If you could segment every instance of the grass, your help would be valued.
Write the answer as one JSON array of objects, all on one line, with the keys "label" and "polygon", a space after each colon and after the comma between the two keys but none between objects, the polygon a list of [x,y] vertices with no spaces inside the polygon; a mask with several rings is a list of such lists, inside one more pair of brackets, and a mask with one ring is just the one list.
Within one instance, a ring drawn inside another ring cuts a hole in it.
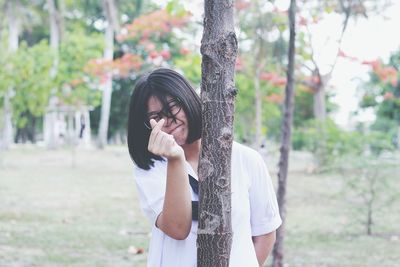
[{"label": "grass", "polygon": [[128,252],[129,247],[146,247],[148,242],[148,225],[146,219],[141,215],[137,201],[135,188],[130,166],[130,161],[124,149],[112,148],[105,151],[87,150],[75,152],[75,164],[72,151],[48,151],[35,148],[24,147],[14,149],[3,155],[3,166],[0,172],[0,266],[131,266],[145,266],[145,255],[133,255]]},{"label": "grass", "polygon": [[[103,151],[94,150],[65,150],[49,151],[40,148],[27,146],[18,146],[2,154],[2,165],[0,169],[0,266],[10,267],[19,266],[89,267],[93,266],[140,267],[146,266],[146,253],[137,255],[129,252],[130,247],[143,248],[147,249],[149,237],[149,224],[140,211],[131,169],[131,163],[125,148],[119,147],[110,147]],[[310,155],[296,152],[292,156],[291,169],[288,187],[288,202],[285,244],[285,266],[290,267],[334,266],[353,267],[375,266],[386,267],[396,266],[400,260],[400,215],[398,202],[394,202],[377,211],[375,218],[374,235],[368,236],[363,233],[362,225],[358,223],[354,205],[342,194],[343,188],[342,178],[334,174],[326,175],[309,174],[306,170],[311,161]],[[276,179],[276,158],[267,159],[272,175]],[[396,189],[399,193],[399,182]]]}]

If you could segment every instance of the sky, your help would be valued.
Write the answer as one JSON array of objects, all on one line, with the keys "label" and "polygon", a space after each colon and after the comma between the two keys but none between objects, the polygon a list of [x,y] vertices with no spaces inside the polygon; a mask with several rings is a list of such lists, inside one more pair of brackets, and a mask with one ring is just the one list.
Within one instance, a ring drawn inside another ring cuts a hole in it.
[{"label": "sky", "polygon": [[[385,62],[388,62],[391,53],[400,50],[400,34],[398,34],[400,23],[400,0],[394,0],[395,4],[386,12],[385,16],[376,17],[372,17],[367,20],[351,21],[348,29],[345,34],[341,49],[347,54],[363,60],[374,60],[380,58]],[[350,115],[357,107],[358,100],[360,96],[357,97],[357,89],[360,85],[362,81],[368,80],[369,67],[356,63],[342,57],[338,62],[333,74],[332,80],[332,84],[337,92],[337,94],[334,100],[340,107],[340,111],[333,116],[337,123],[347,128],[351,128],[355,121],[363,121],[367,122],[374,119],[374,114],[370,111],[353,118]]]},{"label": "sky", "polygon": [[[350,56],[358,58],[362,60],[374,60],[380,58],[383,62],[387,62],[391,53],[400,50],[400,34],[398,34],[400,23],[400,0],[392,0],[393,4],[382,16],[370,16],[368,19],[360,18],[356,20],[350,20],[341,44],[341,50]],[[329,92],[334,94],[332,101],[338,105],[338,111],[330,115],[338,125],[345,129],[351,129],[355,126],[356,122],[371,122],[374,118],[373,110],[368,110],[356,116],[352,115],[357,109],[359,100],[361,96],[358,88],[362,86],[362,82],[368,80],[368,73],[370,69],[368,66],[357,63],[345,58],[339,58],[335,66],[329,86],[331,87]],[[315,26],[311,31],[313,35],[313,46],[315,46],[315,51],[320,51],[317,56],[322,70],[329,69],[338,48],[335,38],[337,39],[342,19],[339,15],[333,15]],[[203,13],[203,0],[185,0],[183,2],[186,8],[191,11],[196,15],[201,17]],[[286,10],[289,6],[289,0],[276,0],[275,3],[281,10]]]}]

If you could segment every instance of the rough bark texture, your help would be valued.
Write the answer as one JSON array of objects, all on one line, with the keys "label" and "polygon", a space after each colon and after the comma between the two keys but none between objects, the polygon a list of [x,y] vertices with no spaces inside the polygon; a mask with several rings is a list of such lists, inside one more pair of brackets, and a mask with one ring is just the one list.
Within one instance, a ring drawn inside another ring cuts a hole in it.
[{"label": "rough bark texture", "polygon": [[[107,143],[107,138],[109,122],[111,101],[112,87],[112,73],[110,72],[106,74],[107,78],[103,88],[101,114],[99,126],[98,143],[97,143],[99,148],[103,148]],[[105,43],[104,58],[107,62],[113,60],[114,38],[114,33],[119,27],[116,14],[117,12],[114,0],[103,0],[103,7],[106,18],[108,23],[105,34]]]},{"label": "rough bark texture", "polygon": [[280,150],[281,154],[280,155],[278,179],[278,185],[277,196],[280,213],[283,222],[281,226],[277,231],[276,242],[273,251],[273,267],[283,267],[283,255],[284,257],[283,245],[285,229],[286,205],[286,191],[287,177],[289,162],[289,155],[291,140],[291,131],[293,118],[294,100],[294,66],[295,44],[295,24],[296,0],[291,0],[290,4],[289,13],[290,38],[289,41],[288,65],[287,76],[287,82],[285,90],[284,117],[282,128],[282,142]]},{"label": "rough bark texture", "polygon": [[202,145],[199,168],[200,187],[199,204],[200,208],[197,243],[198,249],[198,267],[229,266],[229,262],[232,239],[231,216],[231,158],[233,135],[233,125],[234,103],[236,92],[234,81],[234,70],[237,53],[237,39],[234,31],[233,10],[235,1],[221,1],[205,0],[205,7],[204,30],[201,45],[201,52],[203,56],[202,67],[202,88],[201,95],[203,111],[202,122]]}]

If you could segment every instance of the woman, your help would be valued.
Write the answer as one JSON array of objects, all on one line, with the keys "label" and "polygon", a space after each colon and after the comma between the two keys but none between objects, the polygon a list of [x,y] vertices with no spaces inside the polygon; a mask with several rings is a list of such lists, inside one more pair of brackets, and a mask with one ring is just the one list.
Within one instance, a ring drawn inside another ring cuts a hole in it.
[{"label": "woman", "polygon": [[[197,173],[201,144],[201,105],[200,98],[186,79],[178,73],[170,69],[160,68],[145,75],[139,79],[131,96],[128,129],[128,142],[129,152],[135,164],[134,174],[142,209],[152,224],[152,235],[149,248],[148,267],[191,267],[197,265],[197,250],[196,245],[197,221],[196,204],[198,200]],[[276,198],[268,172],[260,153],[233,141],[232,152],[232,169],[231,173],[233,242],[230,255],[230,266],[262,266],[272,248],[275,238],[275,231],[281,224]]]}]

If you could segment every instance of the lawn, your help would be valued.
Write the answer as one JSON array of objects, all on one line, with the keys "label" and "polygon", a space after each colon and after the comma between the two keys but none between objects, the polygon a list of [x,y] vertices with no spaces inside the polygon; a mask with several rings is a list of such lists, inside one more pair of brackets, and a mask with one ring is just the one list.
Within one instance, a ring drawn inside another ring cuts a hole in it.
[{"label": "lawn", "polygon": [[[63,266],[74,267],[105,266],[122,267],[127,266],[144,267],[146,260],[146,254],[134,254],[134,248],[147,248],[149,236],[149,225],[139,208],[131,168],[131,162],[125,147],[110,147],[103,151],[93,150],[62,150],[52,151],[30,146],[19,146],[1,154],[0,181],[0,266],[9,267],[18,266],[59,267]],[[355,205],[343,195],[343,178],[335,174],[323,175],[309,174],[307,170],[312,158],[306,153],[297,152],[292,154],[291,170],[289,179],[287,222],[286,226],[285,261],[287,267],[338,266],[349,267],[362,266],[381,267],[398,266],[400,259],[400,213],[398,200],[378,210],[375,215],[374,235],[368,236],[363,233],[363,227],[357,220]],[[266,158],[272,174],[276,180],[276,157]]]}]

